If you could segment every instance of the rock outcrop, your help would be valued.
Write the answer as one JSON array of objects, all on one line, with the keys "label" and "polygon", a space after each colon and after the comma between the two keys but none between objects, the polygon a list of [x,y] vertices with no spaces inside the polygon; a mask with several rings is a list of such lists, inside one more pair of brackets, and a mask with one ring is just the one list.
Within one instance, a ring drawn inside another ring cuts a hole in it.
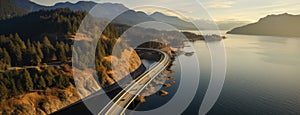
[{"label": "rock outcrop", "polygon": [[77,94],[77,90],[72,84],[71,86],[65,89],[59,89],[55,88],[51,89],[47,89],[42,91],[33,92],[13,97],[7,100],[1,102],[0,109],[0,114],[12,114],[33,115],[43,115],[50,114],[54,112],[63,107],[75,102],[75,101],[79,100],[79,95]]},{"label": "rock outcrop", "polygon": [[108,71],[107,70],[107,74],[115,81],[118,81],[122,79],[125,76],[136,70],[142,63],[139,57],[136,52],[132,49],[127,49],[125,50],[124,50],[119,58],[115,56],[109,56],[104,58],[107,62],[112,64],[112,70]]},{"label": "rock outcrop", "polygon": [[167,91],[161,90],[157,93],[160,94],[158,95],[165,96],[169,94]]}]

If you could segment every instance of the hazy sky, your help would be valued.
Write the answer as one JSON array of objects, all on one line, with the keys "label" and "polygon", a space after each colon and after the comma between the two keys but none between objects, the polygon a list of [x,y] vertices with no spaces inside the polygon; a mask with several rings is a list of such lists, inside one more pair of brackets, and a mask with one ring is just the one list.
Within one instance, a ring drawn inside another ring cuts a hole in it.
[{"label": "hazy sky", "polygon": [[[212,17],[216,21],[249,21],[253,22],[258,20],[260,18],[265,16],[269,14],[279,14],[287,12],[293,14],[300,14],[300,0],[198,0],[207,10]],[[174,7],[181,7],[183,10],[183,12],[188,12],[186,17],[196,19],[200,19],[199,17],[195,17],[193,14],[197,12],[197,6],[199,7],[202,5],[196,5],[192,2],[196,0],[149,0],[145,2],[141,3],[140,0],[91,0],[97,2],[103,2],[110,1],[114,3],[123,3],[125,6],[130,8],[135,7],[141,4],[148,4],[156,5],[154,4],[161,5],[161,4],[168,5]],[[48,5],[52,5],[58,2],[62,2],[69,1],[74,3],[80,0],[30,0],[39,4]],[[148,13],[154,12],[152,10],[147,9],[143,10]],[[86,1],[92,1],[90,0],[83,0]]]}]

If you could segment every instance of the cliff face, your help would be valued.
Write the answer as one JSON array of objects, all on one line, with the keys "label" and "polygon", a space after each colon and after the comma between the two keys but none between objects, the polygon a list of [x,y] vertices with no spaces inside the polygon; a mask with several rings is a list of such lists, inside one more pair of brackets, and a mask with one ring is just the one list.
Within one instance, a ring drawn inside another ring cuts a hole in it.
[{"label": "cliff face", "polygon": [[285,13],[286,14],[274,15],[270,15],[259,20],[258,22],[254,23],[244,26],[236,28],[226,33],[232,34],[236,34],[255,35],[259,35],[278,36],[296,37],[300,37],[300,32],[299,34],[300,26],[300,15],[292,15]]},{"label": "cliff face", "polygon": [[[80,83],[75,87],[72,83],[68,88],[64,89],[52,88],[48,88],[45,90],[35,91],[25,94],[16,96],[0,102],[0,114],[11,114],[34,115],[41,115],[50,114],[64,107],[77,101],[82,97],[87,96],[96,91],[102,88],[98,86],[97,82],[92,75],[94,71],[90,70],[82,71],[75,68],[75,71],[72,71],[70,66],[66,65],[60,65],[68,69],[65,74],[70,76],[71,78],[73,74],[78,74],[83,77],[79,77],[73,78],[79,81],[89,81]],[[111,56],[105,57],[105,61],[112,61],[115,68],[113,70],[107,71],[103,74],[105,74],[102,79],[105,80],[107,85],[110,85],[121,79],[126,75],[127,75],[139,68],[142,63],[139,57],[136,52],[132,49],[128,49],[123,51],[120,57]],[[107,70],[104,67],[103,70]]]},{"label": "cliff face", "polygon": [[[139,57],[136,52],[132,49],[128,49],[124,50],[119,58],[115,56],[111,56],[105,57],[105,61],[109,62],[108,63],[112,62],[112,70],[107,71],[108,76],[115,81],[119,81],[120,80],[125,76],[136,70],[142,63]],[[113,83],[108,83],[111,84]]]},{"label": "cliff face", "polygon": [[[100,66],[101,70],[102,70],[103,74],[99,82],[100,82],[101,86],[106,87],[114,84],[115,82],[120,80],[131,73],[138,69],[142,64],[142,63],[137,53],[132,49],[126,49],[121,53],[120,57],[114,56],[108,56],[104,58],[105,63],[107,63],[111,64],[111,69],[109,68],[105,68],[104,66]],[[75,74],[80,77],[73,78],[80,83],[77,83],[77,88],[79,89],[81,97],[85,97],[98,90],[102,88],[100,87],[99,87],[98,83],[92,75],[96,73],[92,70],[83,72],[77,69]]]}]

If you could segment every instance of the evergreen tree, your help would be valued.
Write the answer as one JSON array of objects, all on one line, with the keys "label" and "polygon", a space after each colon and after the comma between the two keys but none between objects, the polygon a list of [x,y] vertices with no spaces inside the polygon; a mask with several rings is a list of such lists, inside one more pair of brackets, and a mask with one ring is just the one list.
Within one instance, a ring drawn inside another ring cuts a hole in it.
[{"label": "evergreen tree", "polygon": [[31,48],[30,54],[31,58],[30,56],[31,60],[30,61],[31,63],[31,65],[39,65],[41,63],[41,59],[37,53],[36,48],[33,44],[32,46],[32,50]]},{"label": "evergreen tree", "polygon": [[72,51],[71,53],[70,47],[68,43],[66,43],[64,47],[66,55],[66,57],[71,57],[72,55]]},{"label": "evergreen tree", "polygon": [[17,84],[16,86],[15,81],[16,80],[12,79],[10,81],[10,86],[11,92],[9,93],[10,95],[11,96],[19,94],[21,91],[17,89]]},{"label": "evergreen tree", "polygon": [[65,46],[63,42],[59,43],[58,42],[56,46],[57,50],[56,49],[57,53],[56,55],[59,61],[64,62],[67,60],[66,53],[65,49],[64,48]]},{"label": "evergreen tree", "polygon": [[23,75],[21,77],[20,75],[18,79],[16,79],[16,83],[15,84],[13,80],[12,82],[14,85],[16,89],[16,93],[15,91],[14,94],[20,93],[24,93],[25,89],[24,87],[24,83],[25,79]]},{"label": "evergreen tree", "polygon": [[46,87],[46,83],[43,77],[41,75],[38,80],[38,88],[41,89],[45,89]]},{"label": "evergreen tree", "polygon": [[23,79],[24,89],[25,91],[29,91],[33,90],[33,84],[32,79],[29,72],[25,69],[23,75]]},{"label": "evergreen tree", "polygon": [[28,39],[27,38],[26,46],[27,50],[31,50],[31,45],[32,47],[31,43],[32,42]]},{"label": "evergreen tree", "polygon": [[8,52],[7,52],[6,48],[3,49],[3,53],[4,57],[3,55],[4,61],[5,63],[10,65],[11,63],[11,59]]},{"label": "evergreen tree", "polygon": [[0,70],[7,70],[11,65],[11,59],[8,53],[5,48],[3,50],[0,46]]},{"label": "evergreen tree", "polygon": [[48,87],[51,87],[53,85],[54,77],[53,73],[52,72],[50,67],[48,68],[44,71],[42,75],[45,79],[44,79],[46,83],[47,88]]},{"label": "evergreen tree", "polygon": [[56,76],[56,80],[55,78],[56,82],[56,87],[63,89],[68,87],[70,85],[70,81],[68,77],[62,75],[62,73],[59,74],[61,75]]},{"label": "evergreen tree", "polygon": [[25,43],[24,42],[17,33],[16,33],[14,37],[14,39],[17,45],[18,44],[19,45],[21,49],[26,49]]},{"label": "evergreen tree", "polygon": [[52,45],[47,36],[45,36],[43,40],[43,44],[48,47],[51,47],[49,48],[54,49],[53,45]]},{"label": "evergreen tree", "polygon": [[8,53],[6,49],[4,47],[3,52],[3,65],[4,63],[3,67],[5,67],[2,69],[7,70],[10,66],[11,68],[11,58]]},{"label": "evergreen tree", "polygon": [[32,65],[31,61],[32,57],[32,52],[33,48],[30,46],[32,46],[30,41],[28,40],[27,39],[26,46],[27,47],[25,51],[23,51],[22,55],[23,53],[23,64],[28,66]]},{"label": "evergreen tree", "polygon": [[3,82],[0,81],[0,100],[7,98],[8,94],[8,90]]},{"label": "evergreen tree", "polygon": [[37,42],[36,47],[37,54],[42,60],[44,57],[42,50],[42,46],[40,42]]},{"label": "evergreen tree", "polygon": [[12,42],[14,41],[9,41],[8,44],[8,48],[6,49],[12,49],[10,50],[9,50],[9,54],[11,58],[11,62],[13,63],[10,63],[14,66],[21,65],[22,63],[22,53],[20,47],[19,47]]},{"label": "evergreen tree", "polygon": [[55,55],[55,49],[49,40],[48,37],[45,36],[43,41],[43,45],[44,45],[42,50],[44,54],[44,62],[48,62],[52,60],[52,59]]},{"label": "evergreen tree", "polygon": [[34,81],[33,79],[34,83],[34,88],[39,90],[40,89],[45,89],[46,87],[46,83],[43,77],[42,76],[38,76],[36,73],[34,76]]}]

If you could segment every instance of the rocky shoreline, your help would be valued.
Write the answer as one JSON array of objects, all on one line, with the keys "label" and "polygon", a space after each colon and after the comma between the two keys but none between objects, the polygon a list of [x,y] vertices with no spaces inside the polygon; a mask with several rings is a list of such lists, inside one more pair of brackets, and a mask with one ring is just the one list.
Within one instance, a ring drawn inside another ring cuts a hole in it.
[{"label": "rocky shoreline", "polygon": [[167,88],[172,87],[173,83],[174,85],[176,81],[176,78],[169,76],[170,73],[174,73],[176,71],[171,70],[172,65],[175,60],[175,58],[177,55],[177,53],[170,48],[169,47],[165,47],[160,49],[166,52],[171,56],[171,60],[168,65],[165,72],[161,75],[157,76],[141,93],[135,100],[136,101],[140,103],[144,103],[148,100],[146,98],[151,95],[156,94],[156,95],[165,96],[169,95],[169,92],[166,91],[161,89],[163,87]]}]

